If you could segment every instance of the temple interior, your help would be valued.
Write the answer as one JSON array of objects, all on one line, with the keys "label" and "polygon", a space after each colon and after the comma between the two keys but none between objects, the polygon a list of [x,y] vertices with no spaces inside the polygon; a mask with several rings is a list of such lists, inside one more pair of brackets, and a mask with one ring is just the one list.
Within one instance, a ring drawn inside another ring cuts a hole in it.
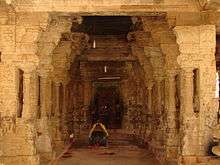
[{"label": "temple interior", "polygon": [[[216,165],[220,165],[220,117],[219,104],[220,84],[219,80],[220,66],[220,2],[216,0],[114,0],[83,0],[78,2],[73,0],[0,0],[0,165],[72,165],[111,165],[115,164],[124,165]],[[103,123],[108,133],[107,146],[90,146],[89,141],[91,128],[98,122]]]}]

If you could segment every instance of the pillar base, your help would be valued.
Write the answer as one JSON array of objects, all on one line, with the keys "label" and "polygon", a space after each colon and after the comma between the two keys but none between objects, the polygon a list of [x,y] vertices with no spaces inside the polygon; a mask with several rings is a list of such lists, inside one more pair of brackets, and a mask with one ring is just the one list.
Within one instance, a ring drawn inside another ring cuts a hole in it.
[{"label": "pillar base", "polygon": [[39,153],[40,160],[40,164],[50,164],[48,163],[52,161],[50,160],[52,160],[56,157],[56,153],[54,152],[46,152],[42,153]]},{"label": "pillar base", "polygon": [[150,143],[148,143],[148,148],[160,162],[165,162],[166,158],[166,156],[165,149],[162,147],[153,145]]},{"label": "pillar base", "polygon": [[167,147],[166,151],[166,155],[168,156],[166,156],[168,160],[174,160],[178,159],[178,147]]}]

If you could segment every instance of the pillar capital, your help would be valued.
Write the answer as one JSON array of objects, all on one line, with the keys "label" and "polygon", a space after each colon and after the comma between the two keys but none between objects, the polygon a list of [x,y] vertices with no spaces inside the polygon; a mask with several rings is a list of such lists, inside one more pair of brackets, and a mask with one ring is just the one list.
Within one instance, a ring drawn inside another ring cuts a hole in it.
[{"label": "pillar capital", "polygon": [[21,69],[24,71],[24,74],[30,74],[34,71],[36,71],[37,67],[36,65],[28,64],[26,65],[22,65],[17,67]]},{"label": "pillar capital", "polygon": [[175,76],[177,73],[177,71],[175,70],[166,70],[166,75],[169,76]]},{"label": "pillar capital", "polygon": [[181,72],[184,76],[185,77],[193,77],[193,69],[195,68],[191,67],[187,67],[183,68],[180,69],[182,69]]},{"label": "pillar capital", "polygon": [[148,82],[147,85],[147,89],[150,90],[153,88],[154,82]]},{"label": "pillar capital", "polygon": [[61,82],[59,81],[54,81],[54,85],[55,87],[59,87]]},{"label": "pillar capital", "polygon": [[40,67],[38,68],[38,72],[40,76],[45,78],[49,77],[53,70],[53,66],[51,65],[46,65],[48,66]]},{"label": "pillar capital", "polygon": [[175,76],[179,73],[175,70],[167,70],[166,73],[166,78],[170,80],[173,80],[174,82]]},{"label": "pillar capital", "polygon": [[160,83],[164,80],[164,76],[159,76],[159,75],[155,77],[155,79],[156,83]]}]

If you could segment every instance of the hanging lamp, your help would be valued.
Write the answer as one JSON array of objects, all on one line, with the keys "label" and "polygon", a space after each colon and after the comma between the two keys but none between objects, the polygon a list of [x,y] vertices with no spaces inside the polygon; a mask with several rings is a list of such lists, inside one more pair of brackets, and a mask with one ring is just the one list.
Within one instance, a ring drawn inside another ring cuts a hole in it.
[{"label": "hanging lamp", "polygon": [[95,49],[96,48],[96,44],[95,37],[94,38],[95,34],[95,24],[93,22],[93,48]]},{"label": "hanging lamp", "polygon": [[107,73],[107,66],[105,64],[104,68],[104,72]]}]

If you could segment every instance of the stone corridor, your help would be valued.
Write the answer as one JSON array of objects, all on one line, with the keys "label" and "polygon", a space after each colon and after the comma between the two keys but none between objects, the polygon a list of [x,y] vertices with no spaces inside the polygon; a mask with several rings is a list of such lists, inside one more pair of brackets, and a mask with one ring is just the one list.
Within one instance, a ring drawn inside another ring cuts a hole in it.
[{"label": "stone corridor", "polygon": [[[74,162],[80,165],[93,164],[111,164],[116,163],[122,165],[160,164],[169,165],[220,165],[220,131],[219,90],[220,54],[220,3],[216,0],[111,0],[46,0],[0,0],[0,165],[42,165],[45,159],[49,162],[55,158],[68,143],[70,135],[74,136],[75,142],[71,152],[72,157],[61,159],[60,164],[70,164]],[[104,124],[109,132],[109,148],[92,149],[88,148],[88,137],[91,126],[99,120]]]}]

